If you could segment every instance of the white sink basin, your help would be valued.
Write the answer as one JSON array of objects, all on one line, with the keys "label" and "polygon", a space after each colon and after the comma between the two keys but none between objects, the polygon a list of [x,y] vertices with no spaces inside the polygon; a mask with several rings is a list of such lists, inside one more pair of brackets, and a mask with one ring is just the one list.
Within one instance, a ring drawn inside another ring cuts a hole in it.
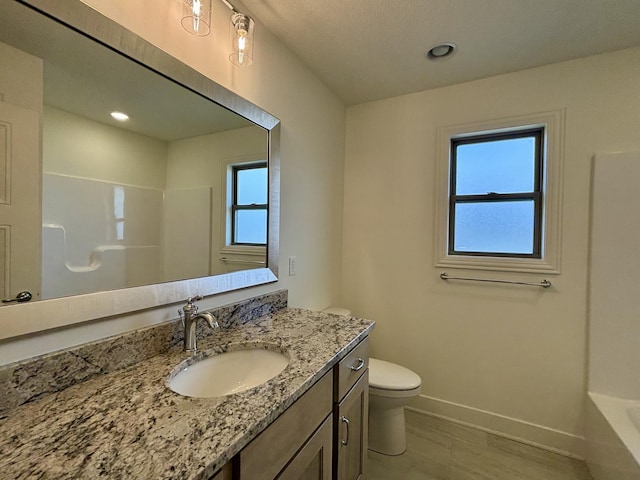
[{"label": "white sink basin", "polygon": [[257,348],[221,353],[195,362],[189,365],[190,361],[186,361],[178,366],[168,381],[169,388],[179,394],[192,397],[218,397],[241,392],[262,384],[282,372],[289,362],[289,358],[285,353]]}]

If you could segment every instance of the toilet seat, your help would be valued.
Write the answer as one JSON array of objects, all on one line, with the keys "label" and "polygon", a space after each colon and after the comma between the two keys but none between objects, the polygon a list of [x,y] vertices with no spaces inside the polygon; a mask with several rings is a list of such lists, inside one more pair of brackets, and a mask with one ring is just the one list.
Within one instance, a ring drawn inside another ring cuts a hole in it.
[{"label": "toilet seat", "polygon": [[369,383],[370,393],[383,396],[396,397],[408,397],[416,395],[420,392],[421,386],[421,378],[414,372],[402,366],[389,362],[373,358],[369,358]]},{"label": "toilet seat", "polygon": [[416,396],[420,394],[421,390],[421,386],[408,390],[394,390],[382,389],[370,386],[369,387],[369,393],[370,395],[388,398],[408,398]]}]

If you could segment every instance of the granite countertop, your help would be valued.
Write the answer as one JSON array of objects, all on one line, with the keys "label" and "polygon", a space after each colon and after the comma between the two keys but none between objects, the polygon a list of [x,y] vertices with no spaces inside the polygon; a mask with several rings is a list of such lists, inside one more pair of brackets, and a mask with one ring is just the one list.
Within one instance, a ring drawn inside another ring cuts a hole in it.
[{"label": "granite countertop", "polygon": [[199,342],[199,350],[204,354],[238,349],[248,345],[264,343],[288,353],[291,360],[283,372],[266,383],[244,392],[224,397],[203,399],[186,397],[177,394],[167,388],[167,379],[173,369],[188,356],[178,347],[125,369],[99,376],[15,408],[0,417],[0,477],[16,479],[37,478],[65,478],[208,479],[329,370],[371,331],[374,323],[368,320],[289,308],[234,328],[220,331]]}]

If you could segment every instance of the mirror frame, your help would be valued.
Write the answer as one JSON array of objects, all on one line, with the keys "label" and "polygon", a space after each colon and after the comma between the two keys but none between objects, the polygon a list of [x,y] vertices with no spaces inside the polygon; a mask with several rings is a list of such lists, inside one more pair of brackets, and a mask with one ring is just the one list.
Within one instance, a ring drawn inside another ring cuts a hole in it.
[{"label": "mirror frame", "polygon": [[163,306],[184,301],[187,297],[197,295],[209,296],[278,281],[280,186],[280,120],[200,73],[78,0],[14,0],[38,13],[45,15],[75,31],[136,62],[215,103],[240,115],[268,131],[269,205],[267,236],[267,262],[266,267],[212,276],[37,301],[33,303],[14,304],[0,307],[0,340],[100,319]]}]

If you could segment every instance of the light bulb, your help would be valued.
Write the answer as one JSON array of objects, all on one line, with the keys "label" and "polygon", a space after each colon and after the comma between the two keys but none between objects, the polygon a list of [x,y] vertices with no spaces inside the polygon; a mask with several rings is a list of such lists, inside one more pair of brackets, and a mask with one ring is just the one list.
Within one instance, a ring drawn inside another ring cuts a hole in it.
[{"label": "light bulb", "polygon": [[238,31],[239,35],[237,39],[238,55],[238,62],[241,66],[244,65],[244,61],[246,45],[246,32],[243,36],[240,31],[239,33]]},{"label": "light bulb", "polygon": [[211,30],[211,4],[212,0],[182,0],[183,7],[181,20],[181,24],[184,29],[190,33],[197,36],[205,36],[209,34]]},{"label": "light bulb", "polygon": [[193,0],[192,10],[193,18],[193,29],[196,34],[199,30],[200,19],[201,5],[200,0]]},{"label": "light bulb", "polygon": [[232,27],[230,31],[231,33],[232,47],[233,51],[229,58],[231,62],[239,66],[249,65],[252,63],[253,49],[253,22],[251,18],[243,14],[236,13],[232,16],[231,21]]},{"label": "light bulb", "polygon": [[245,50],[246,46],[246,35],[240,35],[238,39],[238,49],[241,50]]}]

